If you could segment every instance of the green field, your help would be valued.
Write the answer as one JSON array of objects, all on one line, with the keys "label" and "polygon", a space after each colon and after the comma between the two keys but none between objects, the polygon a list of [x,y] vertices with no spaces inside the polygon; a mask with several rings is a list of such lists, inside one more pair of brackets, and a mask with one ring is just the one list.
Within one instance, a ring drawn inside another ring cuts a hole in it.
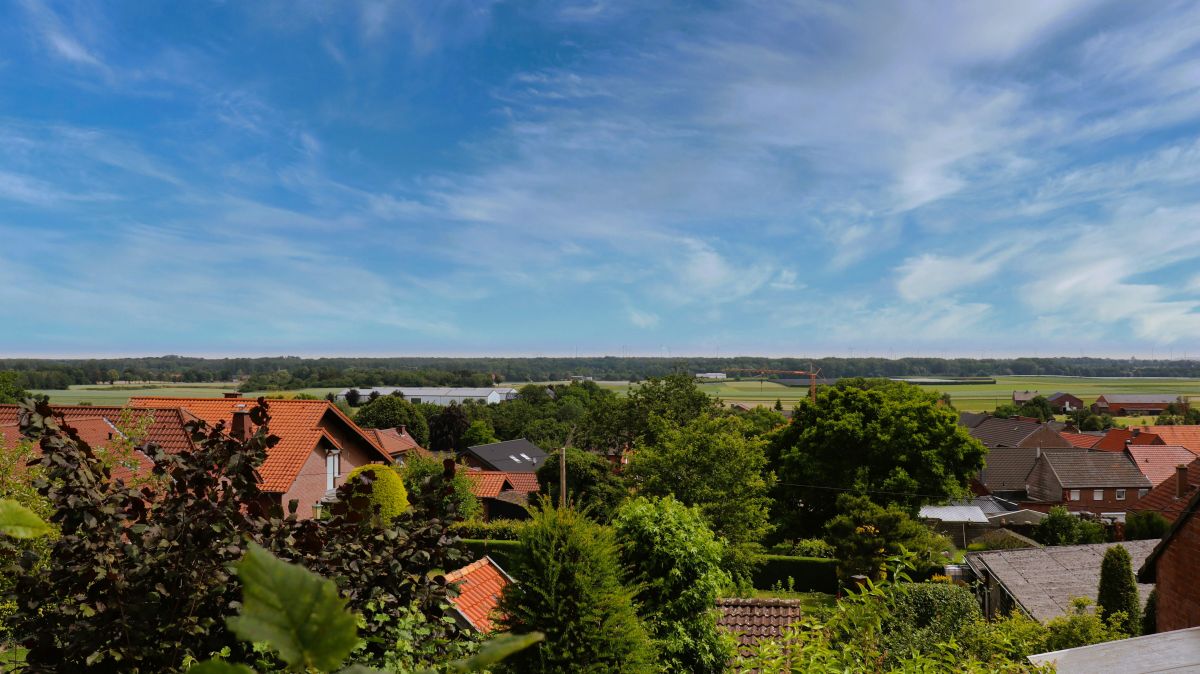
[{"label": "green field", "polygon": [[[1047,395],[1060,390],[1077,395],[1089,405],[1101,393],[1165,393],[1188,396],[1200,396],[1200,379],[1172,378],[1092,378],[1023,376],[1019,377],[997,377],[995,384],[968,384],[925,388],[949,393],[956,408],[966,411],[990,411],[998,405],[1010,401],[1013,390],[1037,390]],[[236,383],[228,382],[201,384],[148,384],[141,388],[96,385],[74,386],[68,390],[45,390],[36,392],[49,395],[53,402],[64,404],[124,405],[131,396],[220,397],[223,393],[236,390]],[[747,381],[707,382],[700,385],[703,390],[729,403],[738,402],[771,406],[778,398],[787,408],[808,394],[808,387],[787,387],[768,381]],[[338,388],[309,388],[294,391],[246,393],[251,397],[259,395],[291,395],[306,393],[322,397]],[[630,385],[626,382],[597,382],[600,386],[625,393]]]}]

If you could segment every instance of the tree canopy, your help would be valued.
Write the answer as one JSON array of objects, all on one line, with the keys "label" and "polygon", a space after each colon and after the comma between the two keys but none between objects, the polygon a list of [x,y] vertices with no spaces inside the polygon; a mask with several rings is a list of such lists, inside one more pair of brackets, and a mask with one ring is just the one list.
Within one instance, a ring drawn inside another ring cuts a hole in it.
[{"label": "tree canopy", "polygon": [[[612,464],[604,458],[593,453],[573,448],[567,448],[567,475],[568,497],[571,504],[599,522],[608,523],[618,507],[630,494],[623,479],[614,473]],[[552,452],[537,472],[538,481],[541,486],[541,496],[553,503],[558,503],[560,488],[560,452]]]},{"label": "tree canopy", "polygon": [[412,403],[399,396],[379,396],[360,408],[354,418],[356,423],[363,428],[383,429],[404,426],[416,442],[422,446],[429,446],[429,426],[425,418]]}]

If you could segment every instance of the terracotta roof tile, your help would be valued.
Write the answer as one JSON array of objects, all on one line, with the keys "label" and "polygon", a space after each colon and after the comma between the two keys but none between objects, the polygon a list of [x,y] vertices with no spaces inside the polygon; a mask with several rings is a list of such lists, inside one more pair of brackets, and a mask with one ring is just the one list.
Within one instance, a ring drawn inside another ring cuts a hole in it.
[{"label": "terracotta roof tile", "polygon": [[485,557],[467,566],[445,575],[447,583],[457,583],[458,595],[450,601],[471,626],[481,633],[491,633],[495,627],[494,621],[498,616],[497,608],[501,592],[512,581],[491,558]]},{"label": "terracotta roof tile", "polygon": [[1200,453],[1200,425],[1152,425],[1139,427],[1141,431],[1155,434],[1161,438],[1165,444],[1183,446],[1195,452]]},{"label": "terracotta roof tile", "polygon": [[719,598],[715,604],[721,614],[717,625],[733,634],[742,646],[753,646],[761,639],[779,637],[784,629],[802,619],[802,608],[801,601],[797,599],[755,598]]},{"label": "terracotta roof tile", "polygon": [[503,491],[515,491],[523,493],[537,492],[541,488],[534,473],[515,473],[500,471],[468,470],[463,472],[472,480],[472,493],[478,498],[495,498]]},{"label": "terracotta roof tile", "polygon": [[1101,436],[1060,431],[1060,435],[1066,439],[1074,446],[1084,448],[1092,448],[1095,444],[1101,440]]},{"label": "terracotta roof tile", "polygon": [[[390,461],[391,457],[371,438],[331,403],[325,400],[310,400],[279,399],[267,401],[270,418],[270,432],[281,439],[271,450],[259,470],[263,491],[279,493],[286,492],[292,485],[305,462],[321,438],[330,438],[323,425],[327,416],[338,419],[378,453],[380,460]],[[235,410],[254,408],[257,400],[246,398],[185,398],[135,397],[130,399],[131,406],[156,408],[181,408],[212,425],[222,421],[229,427]]]},{"label": "terracotta roof tile", "polygon": [[1125,449],[1140,470],[1150,481],[1152,485],[1157,486],[1174,474],[1177,466],[1190,464],[1197,458],[1195,453],[1185,447],[1168,445],[1133,445]]},{"label": "terracotta roof tile", "polygon": [[433,456],[430,451],[420,446],[410,434],[406,431],[402,433],[399,429],[391,428],[387,429],[361,429],[370,438],[393,458],[402,458],[412,453],[428,457]]},{"label": "terracotta roof tile", "polygon": [[1140,499],[1135,507],[1136,511],[1157,511],[1173,523],[1184,509],[1200,484],[1200,459],[1191,461],[1187,465],[1186,479],[1187,483],[1182,497],[1178,497],[1177,487],[1178,481],[1174,472]]},{"label": "terracotta roof tile", "polygon": [[1167,444],[1157,435],[1128,429],[1112,428],[1099,441],[1093,445],[1092,449],[1104,451],[1117,452],[1123,451],[1127,445],[1138,445]]}]

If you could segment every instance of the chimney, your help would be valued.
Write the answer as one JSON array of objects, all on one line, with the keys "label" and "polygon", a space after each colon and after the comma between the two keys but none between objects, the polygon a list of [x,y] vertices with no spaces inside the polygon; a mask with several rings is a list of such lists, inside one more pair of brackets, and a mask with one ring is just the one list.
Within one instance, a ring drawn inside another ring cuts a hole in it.
[{"label": "chimney", "polygon": [[236,399],[241,397],[240,393],[236,392],[224,392],[222,396],[226,399]]},{"label": "chimney", "polygon": [[1181,464],[1176,466],[1176,478],[1177,482],[1176,489],[1176,498],[1183,498],[1188,490],[1188,486],[1187,475],[1188,471],[1186,465]]},{"label": "chimney", "polygon": [[244,405],[240,405],[234,411],[231,432],[233,438],[240,441],[244,441],[249,437],[250,421],[250,414]]},{"label": "chimney", "polygon": [[400,425],[396,427],[396,429],[401,436],[407,435],[407,431],[405,423]]}]

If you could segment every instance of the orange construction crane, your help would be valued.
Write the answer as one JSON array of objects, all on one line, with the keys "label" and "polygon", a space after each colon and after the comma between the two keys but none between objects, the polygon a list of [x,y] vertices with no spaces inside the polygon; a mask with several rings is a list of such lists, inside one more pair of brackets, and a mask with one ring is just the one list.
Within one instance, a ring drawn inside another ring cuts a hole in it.
[{"label": "orange construction crane", "polygon": [[804,376],[808,376],[810,381],[810,398],[815,401],[816,395],[816,380],[819,376],[821,372],[820,368],[812,369],[810,364],[810,370],[802,371],[797,371],[766,369],[740,368],[730,369],[724,370],[727,372],[746,372],[760,375],[773,374],[787,374]]}]

